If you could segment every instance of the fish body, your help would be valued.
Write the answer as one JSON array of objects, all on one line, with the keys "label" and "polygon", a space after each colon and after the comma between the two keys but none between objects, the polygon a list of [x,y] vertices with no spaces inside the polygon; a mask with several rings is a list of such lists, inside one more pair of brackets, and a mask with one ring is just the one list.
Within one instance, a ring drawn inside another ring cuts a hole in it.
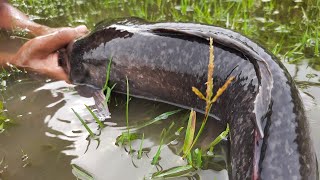
[{"label": "fish body", "polygon": [[62,63],[72,82],[76,84],[88,85],[100,89],[104,86],[108,64],[111,59],[110,84],[116,83],[115,91],[126,93],[126,77],[129,81],[130,95],[156,101],[164,102],[186,108],[193,108],[200,112],[205,108],[205,102],[197,97],[191,90],[192,86],[197,87],[201,92],[205,92],[207,79],[209,52],[209,37],[213,38],[215,64],[213,81],[214,85],[214,93],[223,85],[228,78],[235,77],[231,84],[213,106],[210,115],[223,123],[230,123],[230,146],[231,168],[229,176],[233,179],[318,179],[317,162],[310,137],[308,124],[303,105],[297,89],[294,82],[285,68],[278,59],[254,42],[238,33],[219,27],[188,23],[162,23],[148,24],[141,21],[124,19],[116,22],[100,23],[93,32],[69,45]]}]

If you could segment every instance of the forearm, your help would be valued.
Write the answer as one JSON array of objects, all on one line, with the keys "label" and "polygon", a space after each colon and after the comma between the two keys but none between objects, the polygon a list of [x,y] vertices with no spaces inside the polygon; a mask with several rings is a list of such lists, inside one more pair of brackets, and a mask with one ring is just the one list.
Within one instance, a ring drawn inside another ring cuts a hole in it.
[{"label": "forearm", "polygon": [[11,29],[19,28],[28,30],[29,31],[34,35],[41,35],[48,27],[38,24],[30,20],[27,16],[17,9],[11,6],[10,4],[3,0],[0,0],[0,18],[1,16],[0,23],[0,28]]}]

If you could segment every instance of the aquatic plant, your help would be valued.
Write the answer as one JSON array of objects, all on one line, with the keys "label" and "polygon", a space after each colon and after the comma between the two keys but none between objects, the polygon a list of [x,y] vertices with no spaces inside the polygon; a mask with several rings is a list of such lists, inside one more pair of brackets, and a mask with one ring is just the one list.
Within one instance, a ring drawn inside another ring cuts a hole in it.
[{"label": "aquatic plant", "polygon": [[86,105],[85,106],[92,116],[97,123],[101,129],[105,127],[104,125],[92,110]]},{"label": "aquatic plant", "polygon": [[89,134],[91,138],[96,138],[96,136],[93,132],[89,127],[78,113],[72,108],[71,108],[74,113],[78,119],[79,119],[81,123],[85,128]]},{"label": "aquatic plant", "polygon": [[[188,165],[176,167],[168,170],[157,172],[152,175],[152,178],[169,177],[176,177],[185,176],[198,169],[201,169],[203,166],[203,160],[207,154],[205,149],[200,149],[196,148],[195,150],[191,151],[193,147],[196,143],[200,136],[205,126],[212,106],[228,87],[234,78],[230,76],[223,86],[219,88],[215,95],[213,93],[213,89],[214,57],[213,41],[210,37],[209,44],[209,57],[208,68],[206,96],[205,96],[196,88],[192,86],[192,90],[198,97],[206,102],[205,115],[200,128],[195,138],[194,137],[195,133],[196,117],[196,113],[192,108],[191,110],[186,131],[184,143],[182,149],[183,153],[183,157],[186,157]],[[228,123],[225,131],[224,131],[210,143],[209,148],[209,153],[213,154],[213,150],[215,146],[223,140],[228,135],[229,131],[229,126]],[[159,147],[157,152],[153,159],[152,164],[156,164],[160,155],[164,137],[164,134],[167,134],[166,129],[164,129],[161,134],[161,139]]]},{"label": "aquatic plant", "polygon": [[141,159],[142,157],[143,144],[144,138],[144,134],[143,132],[142,136],[139,148],[138,153],[138,159]]},{"label": "aquatic plant", "polygon": [[[129,126],[129,100],[130,102],[129,96],[130,98],[129,93],[129,82],[127,76],[126,79],[127,88],[126,99],[126,122],[127,130],[127,134],[130,135],[130,129],[128,128]],[[130,138],[128,139],[129,143],[129,153],[131,153],[132,149],[131,140]]]},{"label": "aquatic plant", "polygon": [[87,180],[94,180],[94,178],[91,174],[81,167],[75,164],[71,164],[72,169],[72,173],[78,178],[76,179]]},{"label": "aquatic plant", "polygon": [[192,90],[198,97],[206,102],[205,112],[205,116],[203,120],[200,128],[193,142],[190,146],[188,150],[184,150],[184,157],[188,155],[190,151],[195,144],[199,138],[204,128],[209,116],[210,111],[212,106],[228,87],[234,78],[235,77],[229,77],[228,79],[223,86],[219,88],[215,95],[213,97],[213,83],[214,63],[214,56],[213,41],[211,37],[210,39],[209,54],[208,73],[208,77],[206,85],[207,85],[206,93],[205,97],[196,87],[192,87]]},{"label": "aquatic plant", "polygon": [[108,103],[110,99],[111,93],[111,92],[114,88],[116,85],[116,83],[114,84],[110,87],[109,86],[109,82],[110,74],[111,70],[112,58],[110,58],[109,61],[106,71],[106,78],[105,83],[103,89],[102,89],[105,94],[105,102],[103,103]]}]

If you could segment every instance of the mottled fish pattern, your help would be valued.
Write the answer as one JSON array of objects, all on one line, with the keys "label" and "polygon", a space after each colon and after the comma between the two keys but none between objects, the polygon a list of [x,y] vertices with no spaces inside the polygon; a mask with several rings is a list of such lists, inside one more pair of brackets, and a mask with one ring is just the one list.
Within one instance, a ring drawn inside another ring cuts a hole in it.
[{"label": "mottled fish pattern", "polygon": [[230,154],[231,160],[230,179],[291,179],[318,179],[318,174],[316,158],[310,138],[308,124],[303,105],[294,82],[283,65],[271,54],[254,42],[238,33],[223,28],[205,25],[186,23],[162,23],[148,24],[135,19],[131,20],[124,19],[116,22],[100,23],[93,32],[69,45],[67,52],[62,63],[70,78],[72,83],[88,85],[97,88],[103,88],[106,76],[106,67],[112,57],[112,61],[110,79],[111,83],[117,83],[115,91],[126,92],[126,77],[128,77],[130,86],[130,94],[134,96],[168,103],[187,108],[194,108],[201,113],[205,106],[204,101],[199,99],[191,90],[192,85],[205,92],[207,76],[207,69],[209,54],[209,38],[213,37],[215,62],[214,77],[214,92],[225,83],[229,77],[233,76],[236,78],[214,105],[210,115],[223,123],[230,123]]}]

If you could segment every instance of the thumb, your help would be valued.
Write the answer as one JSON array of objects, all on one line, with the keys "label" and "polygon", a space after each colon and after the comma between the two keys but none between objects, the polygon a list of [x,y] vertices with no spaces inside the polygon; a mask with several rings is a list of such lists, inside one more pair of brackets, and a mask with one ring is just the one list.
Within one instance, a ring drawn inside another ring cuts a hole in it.
[{"label": "thumb", "polygon": [[33,44],[34,51],[35,50],[44,55],[48,55],[48,53],[52,53],[65,46],[69,43],[75,39],[80,37],[83,36],[89,32],[89,31],[86,26],[82,25],[75,28],[62,28],[55,32],[44,36],[40,36],[35,38]]}]

